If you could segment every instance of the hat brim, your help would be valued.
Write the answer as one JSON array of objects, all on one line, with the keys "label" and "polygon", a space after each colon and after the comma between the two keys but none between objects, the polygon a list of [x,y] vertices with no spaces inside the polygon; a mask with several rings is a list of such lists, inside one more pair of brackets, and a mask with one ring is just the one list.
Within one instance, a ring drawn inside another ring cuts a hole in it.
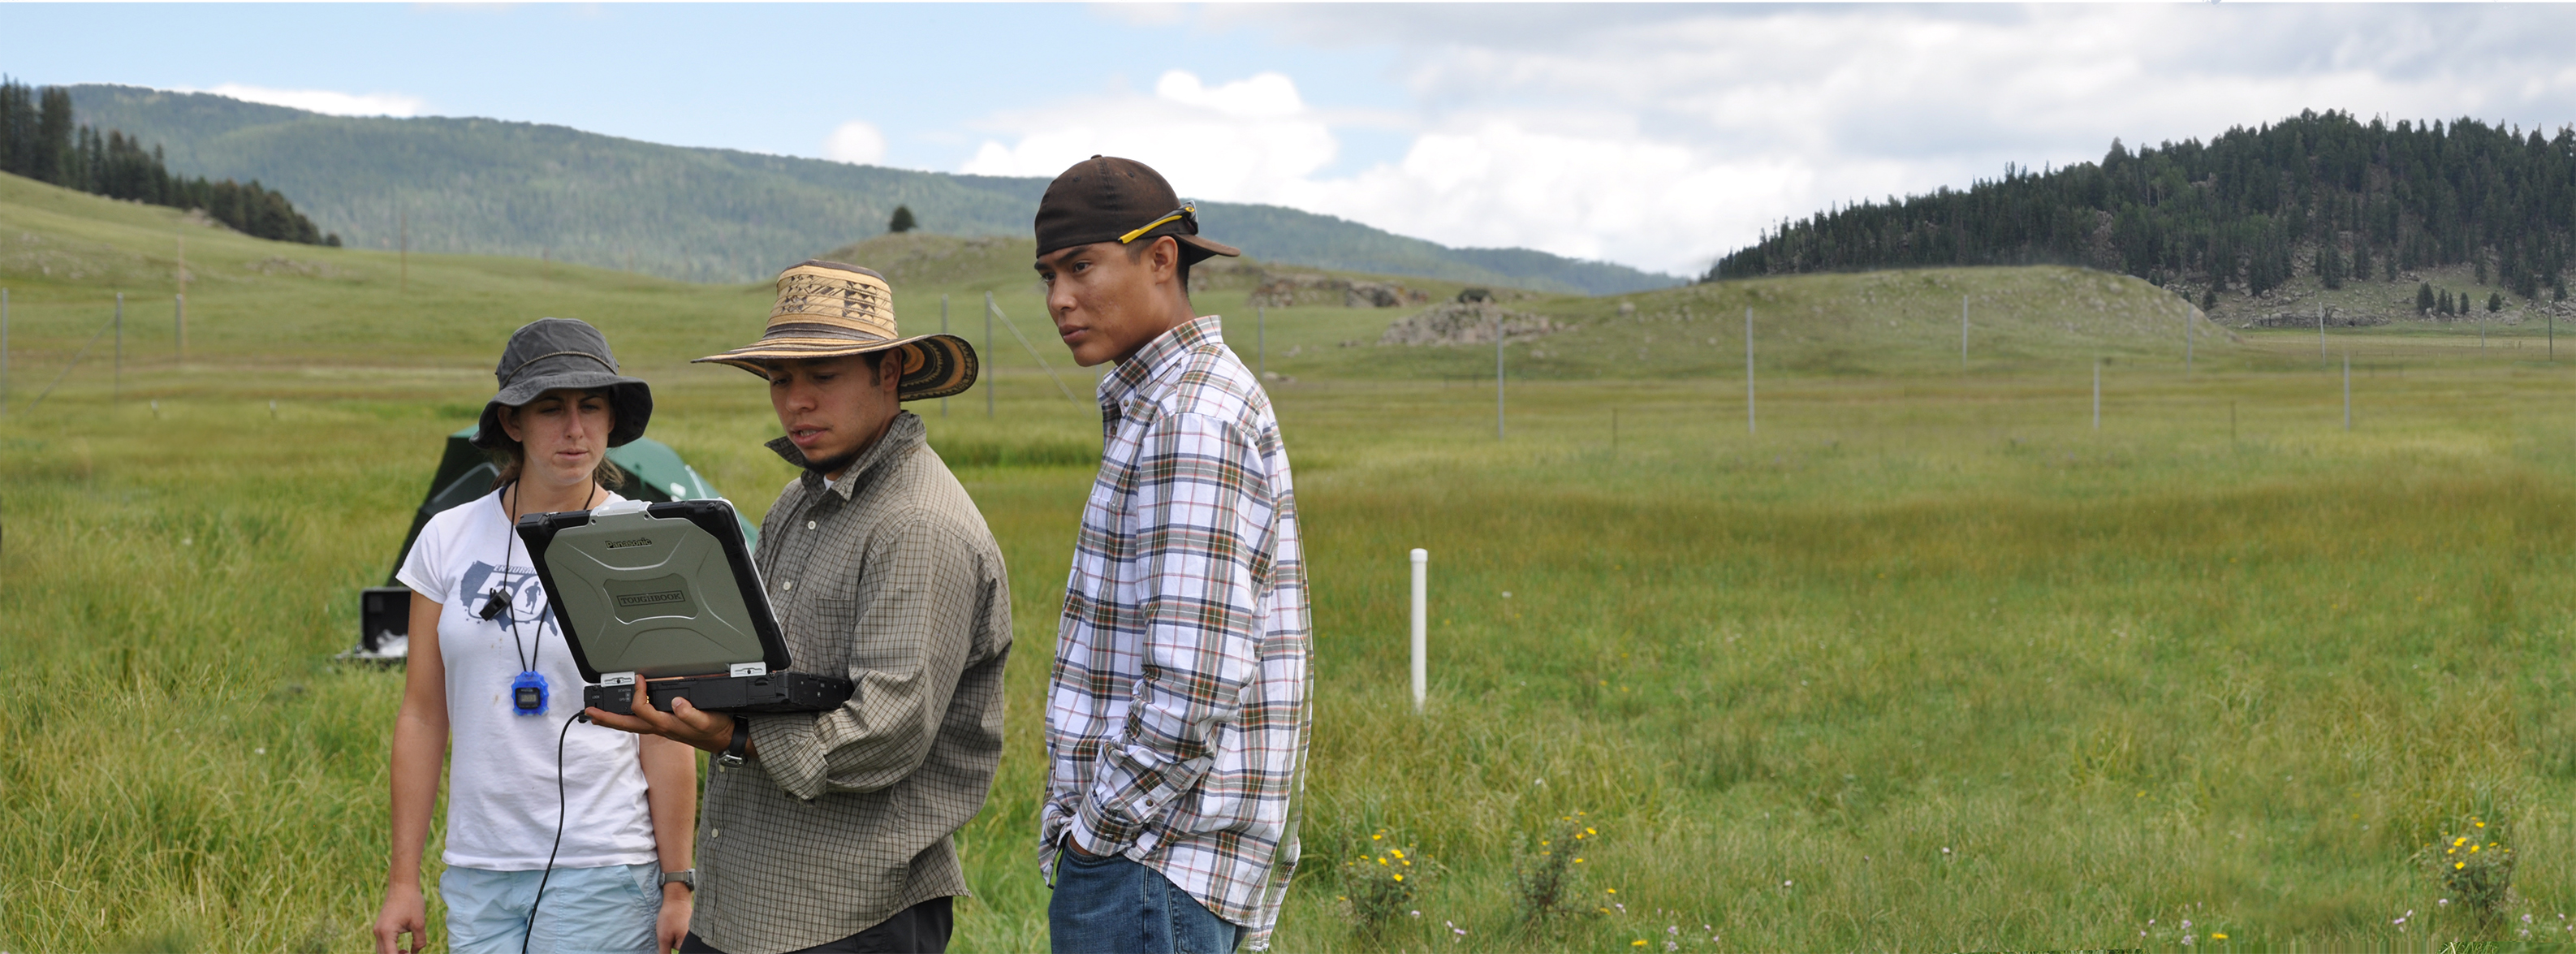
[{"label": "hat brim", "polygon": [[1192,264],[1211,256],[1239,257],[1242,253],[1238,248],[1209,240],[1194,234],[1174,234],[1173,237],[1186,249],[1195,249],[1199,254],[1191,258]]},{"label": "hat brim", "polygon": [[767,379],[766,362],[831,358],[905,349],[904,372],[898,387],[898,400],[909,401],[949,397],[970,389],[979,376],[979,359],[971,345],[963,337],[947,334],[931,334],[891,340],[869,341],[822,335],[772,335],[745,347],[696,359],[691,363],[719,363],[737,367]]},{"label": "hat brim", "polygon": [[525,406],[549,390],[608,390],[616,419],[608,438],[607,447],[622,446],[639,438],[644,434],[653,410],[653,403],[648,384],[640,379],[598,371],[594,372],[569,372],[540,376],[512,382],[488,402],[479,418],[477,432],[470,442],[481,448],[496,449],[510,443],[499,421],[500,408]]}]

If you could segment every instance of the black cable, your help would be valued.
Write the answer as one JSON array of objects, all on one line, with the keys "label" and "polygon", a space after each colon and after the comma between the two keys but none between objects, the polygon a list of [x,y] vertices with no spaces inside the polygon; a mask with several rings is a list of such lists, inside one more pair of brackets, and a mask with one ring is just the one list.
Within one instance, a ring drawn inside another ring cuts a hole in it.
[{"label": "black cable", "polygon": [[[497,572],[506,579],[509,572],[508,564],[514,552],[516,537],[513,521],[509,519],[508,493],[516,484],[515,480],[501,489],[505,523],[505,556]],[[509,625],[514,645],[514,658],[522,664],[522,672],[534,671],[533,659],[527,654],[516,624],[517,608],[513,605],[508,607]],[[541,631],[539,646],[541,652]]]},{"label": "black cable", "polygon": [[[568,801],[564,768],[566,743],[570,726],[576,722],[586,722],[585,713],[578,711],[567,719],[559,733],[557,755],[558,807],[558,825],[540,883],[532,902],[522,942],[522,954],[527,954],[544,892],[550,880],[552,868],[558,855],[568,814]],[[511,613],[511,627],[515,651],[519,639],[516,623],[516,612]],[[502,489],[505,522],[508,514],[507,493],[516,481]],[[498,571],[506,574],[510,543],[505,543],[504,566]],[[523,658],[524,671],[533,671],[533,659]],[[591,493],[585,496],[585,506],[589,505],[589,497],[598,492],[595,480]],[[512,527],[504,532],[515,542],[515,533]],[[541,652],[542,628],[538,647]]]},{"label": "black cable", "polygon": [[539,906],[559,850],[568,811],[568,800],[565,793],[564,760],[565,743],[570,726],[578,721],[586,721],[583,713],[577,712],[565,722],[559,733],[557,759],[559,809],[557,830],[537,892],[532,901],[526,930],[523,934],[522,954],[527,954],[532,937]]}]

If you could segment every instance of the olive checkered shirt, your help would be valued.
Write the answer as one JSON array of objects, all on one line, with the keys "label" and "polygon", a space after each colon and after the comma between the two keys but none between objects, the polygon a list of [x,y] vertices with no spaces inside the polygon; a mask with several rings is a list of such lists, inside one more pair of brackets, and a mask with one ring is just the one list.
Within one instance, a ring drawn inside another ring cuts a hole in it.
[{"label": "olive checkered shirt", "polygon": [[1220,917],[1246,930],[1245,946],[1265,949],[1299,853],[1297,829],[1309,724],[1311,650],[1305,573],[1290,468],[1266,391],[1223,342],[1218,317],[1205,315],[1168,331],[1119,364],[1098,385],[1104,432],[1104,459],[1084,510],[1065,598],[1046,716],[1051,779],[1041,818],[1040,866],[1051,875],[1058,845],[1067,832],[1088,853],[1121,855],[1155,869]]},{"label": "olive checkered shirt", "polygon": [[[981,514],[926,440],[921,419],[904,411],[838,482],[829,485],[809,472],[787,486],[764,520],[756,559],[798,671],[846,674],[858,687],[848,703],[830,712],[750,716],[754,759],[740,769],[717,769],[708,780],[697,851],[699,873],[692,931],[728,954],[773,954],[810,947],[858,933],[919,902],[969,893],[951,837],[984,803],[1002,750],[1003,669],[1011,637],[1008,585],[1002,556]],[[770,445],[794,463],[802,460],[783,438]]]}]

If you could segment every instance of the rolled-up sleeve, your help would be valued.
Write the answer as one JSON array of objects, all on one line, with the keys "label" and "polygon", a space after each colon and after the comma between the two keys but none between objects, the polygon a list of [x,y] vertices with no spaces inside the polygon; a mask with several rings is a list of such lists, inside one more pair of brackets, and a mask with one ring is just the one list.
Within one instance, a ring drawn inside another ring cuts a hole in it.
[{"label": "rolled-up sleeve", "polygon": [[955,532],[926,518],[895,522],[868,542],[853,618],[847,675],[856,687],[850,699],[837,709],[819,713],[750,716],[751,734],[758,762],[782,791],[809,800],[829,792],[872,792],[888,787],[911,775],[928,757],[971,651],[979,606],[992,599],[975,549]]},{"label": "rolled-up sleeve", "polygon": [[1120,733],[1104,743],[1089,795],[1074,807],[1076,837],[1089,852],[1116,853],[1127,850],[1211,770],[1215,729],[1233,721],[1245,684],[1258,675],[1256,629],[1274,500],[1259,464],[1255,436],[1232,422],[1194,414],[1174,414],[1154,420],[1141,440],[1133,507],[1143,572],[1140,590],[1142,672]]}]

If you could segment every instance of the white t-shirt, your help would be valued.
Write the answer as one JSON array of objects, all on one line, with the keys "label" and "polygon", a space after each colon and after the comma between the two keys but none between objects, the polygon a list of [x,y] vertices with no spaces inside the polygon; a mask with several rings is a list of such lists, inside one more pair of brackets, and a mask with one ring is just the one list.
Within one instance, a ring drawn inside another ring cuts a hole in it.
[{"label": "white t-shirt", "polygon": [[[496,493],[437,514],[425,525],[397,578],[404,584],[442,604],[437,643],[444,664],[450,735],[445,863],[500,872],[545,868],[558,823],[557,742],[567,720],[583,709],[583,680],[550,608],[525,546],[517,542]],[[637,735],[577,722],[562,739],[564,822],[557,868],[644,864],[657,860]],[[542,714],[519,715],[511,687],[528,653],[549,686]],[[495,586],[511,593],[509,608],[488,622],[478,614]],[[516,617],[518,641],[515,649],[510,623]]]}]

